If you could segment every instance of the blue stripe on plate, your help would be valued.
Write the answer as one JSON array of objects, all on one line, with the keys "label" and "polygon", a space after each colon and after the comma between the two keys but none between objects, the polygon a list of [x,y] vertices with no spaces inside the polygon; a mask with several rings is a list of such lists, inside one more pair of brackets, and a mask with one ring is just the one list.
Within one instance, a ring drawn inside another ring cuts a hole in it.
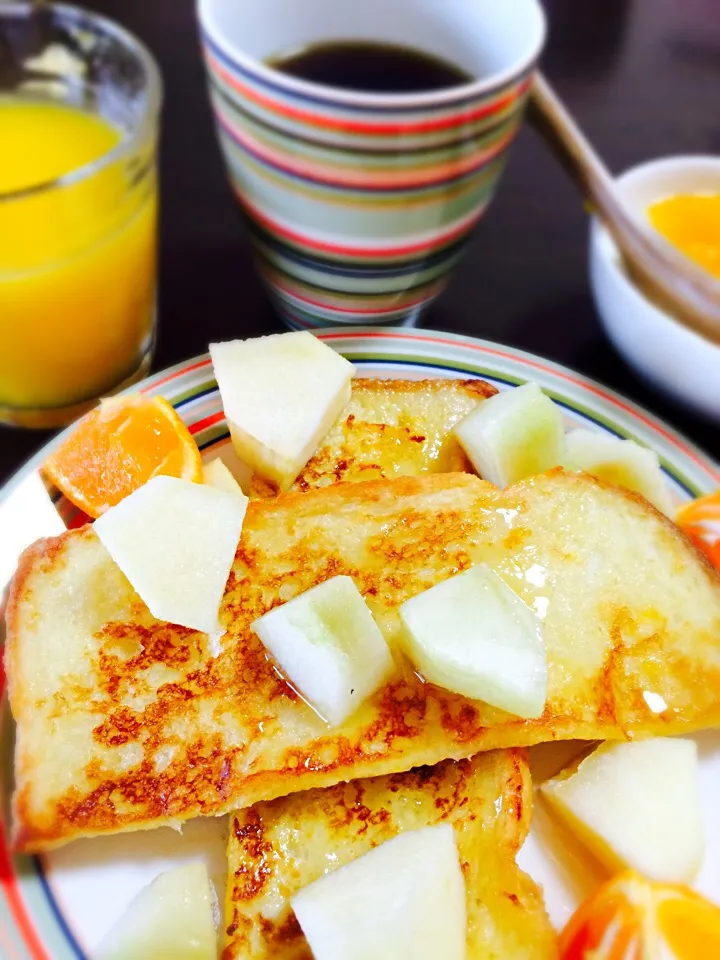
[{"label": "blue stripe on plate", "polygon": [[68,944],[78,960],[90,960],[87,956],[81,949],[69,927],[56,901],[45,874],[41,859],[38,857],[32,857],[40,883],[51,911]]},{"label": "blue stripe on plate", "polygon": [[180,410],[185,406],[209,395],[217,391],[217,386],[211,386],[204,390],[191,396],[177,402],[173,405],[175,410]]},{"label": "blue stripe on plate", "polygon": [[230,439],[230,435],[229,431],[224,433],[214,437],[214,438],[205,442],[201,444],[198,444],[198,448],[201,452],[207,449],[215,446],[219,443]]}]

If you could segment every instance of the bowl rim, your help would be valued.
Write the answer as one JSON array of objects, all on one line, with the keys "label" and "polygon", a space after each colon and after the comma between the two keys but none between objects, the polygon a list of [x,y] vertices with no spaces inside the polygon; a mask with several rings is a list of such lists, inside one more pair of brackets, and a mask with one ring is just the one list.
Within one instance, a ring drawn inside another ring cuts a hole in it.
[{"label": "bowl rim", "polygon": [[[635,305],[651,314],[655,322],[668,324],[679,335],[684,337],[693,348],[710,349],[720,362],[720,346],[702,335],[678,322],[673,316],[658,306],[641,292],[628,276],[621,264],[619,250],[612,236],[596,215],[592,215],[590,226],[590,257],[596,256],[606,264],[612,275],[612,280],[620,285],[623,295],[629,296]],[[596,287],[597,283],[592,269],[589,282],[593,293],[593,299],[597,301]],[[606,324],[602,314],[596,304],[596,309],[604,325]]]},{"label": "bowl rim", "polygon": [[716,168],[720,178],[720,155],[698,153],[696,154],[688,154],[670,155],[645,161],[628,168],[614,178],[617,185],[626,185],[646,178],[651,179],[653,175],[675,170],[679,171],[713,167]]},{"label": "bowl rim", "polygon": [[535,17],[536,31],[529,52],[508,67],[487,77],[440,91],[410,94],[382,94],[345,90],[328,85],[300,79],[283,73],[242,51],[237,45],[226,38],[213,19],[213,5],[217,0],[196,0],[196,13],[203,42],[213,47],[237,70],[245,75],[261,80],[265,87],[320,105],[360,109],[391,110],[434,108],[446,106],[458,106],[482,96],[490,94],[524,78],[533,71],[545,44],[548,32],[547,15],[539,0],[521,0]]}]

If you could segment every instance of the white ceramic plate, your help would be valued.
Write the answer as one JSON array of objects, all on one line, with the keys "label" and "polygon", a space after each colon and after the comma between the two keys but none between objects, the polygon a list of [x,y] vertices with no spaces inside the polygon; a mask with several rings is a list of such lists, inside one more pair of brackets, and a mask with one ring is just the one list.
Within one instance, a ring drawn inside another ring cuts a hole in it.
[{"label": "white ceramic plate", "polygon": [[[73,960],[91,956],[93,948],[140,888],[169,866],[184,860],[205,858],[221,896],[225,881],[225,819],[192,821],[181,834],[168,829],[75,842],[45,857],[13,857],[8,849],[12,724],[5,705],[0,732],[4,754],[0,775],[2,818],[0,822],[0,957],[4,960]],[[483,341],[428,331],[360,329],[332,331],[321,337],[358,366],[363,376],[419,378],[434,377],[483,377],[502,389],[533,379],[563,408],[567,423],[634,439],[658,452],[674,498],[678,503],[720,487],[720,468],[670,428],[609,390],[549,361]],[[19,552],[32,540],[84,522],[85,518],[63,499],[45,490],[37,470],[48,452],[46,448],[0,492],[0,585],[12,575]],[[552,921],[561,926],[575,906],[601,879],[573,846],[567,844],[537,803],[531,834],[520,855],[521,865],[543,886]],[[165,396],[181,414],[206,456],[232,456],[229,437],[209,359],[202,356],[151,378],[140,387],[149,394]],[[699,735],[709,851],[696,888],[720,903],[720,732]],[[536,779],[553,774],[577,748],[577,744],[557,744],[533,749],[532,762]]]}]

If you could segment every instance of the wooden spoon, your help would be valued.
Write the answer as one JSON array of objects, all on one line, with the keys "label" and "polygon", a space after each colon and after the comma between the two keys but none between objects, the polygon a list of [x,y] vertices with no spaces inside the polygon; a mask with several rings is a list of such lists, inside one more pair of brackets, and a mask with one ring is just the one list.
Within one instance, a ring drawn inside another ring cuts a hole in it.
[{"label": "wooden spoon", "polygon": [[626,208],[617,192],[615,183],[607,168],[542,74],[537,72],[531,89],[530,118],[582,191],[612,236],[622,255],[627,272],[645,295],[681,323],[716,343],[720,343],[720,284],[709,274],[677,250],[648,225],[641,224]]}]

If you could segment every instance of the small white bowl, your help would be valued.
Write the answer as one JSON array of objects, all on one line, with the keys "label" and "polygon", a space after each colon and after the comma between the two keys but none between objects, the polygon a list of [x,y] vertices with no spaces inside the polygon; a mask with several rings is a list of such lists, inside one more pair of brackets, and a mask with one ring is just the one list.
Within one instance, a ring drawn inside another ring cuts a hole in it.
[{"label": "small white bowl", "polygon": [[[648,299],[626,275],[616,244],[597,219],[593,218],[590,237],[590,279],[596,306],[607,334],[616,348],[636,371],[657,389],[714,421],[720,421],[720,347],[683,326]],[[672,194],[709,192],[720,193],[720,157],[704,156],[681,156],[653,161],[633,168],[617,179],[618,189],[631,210],[641,219],[646,217],[646,210],[655,201]]]}]

